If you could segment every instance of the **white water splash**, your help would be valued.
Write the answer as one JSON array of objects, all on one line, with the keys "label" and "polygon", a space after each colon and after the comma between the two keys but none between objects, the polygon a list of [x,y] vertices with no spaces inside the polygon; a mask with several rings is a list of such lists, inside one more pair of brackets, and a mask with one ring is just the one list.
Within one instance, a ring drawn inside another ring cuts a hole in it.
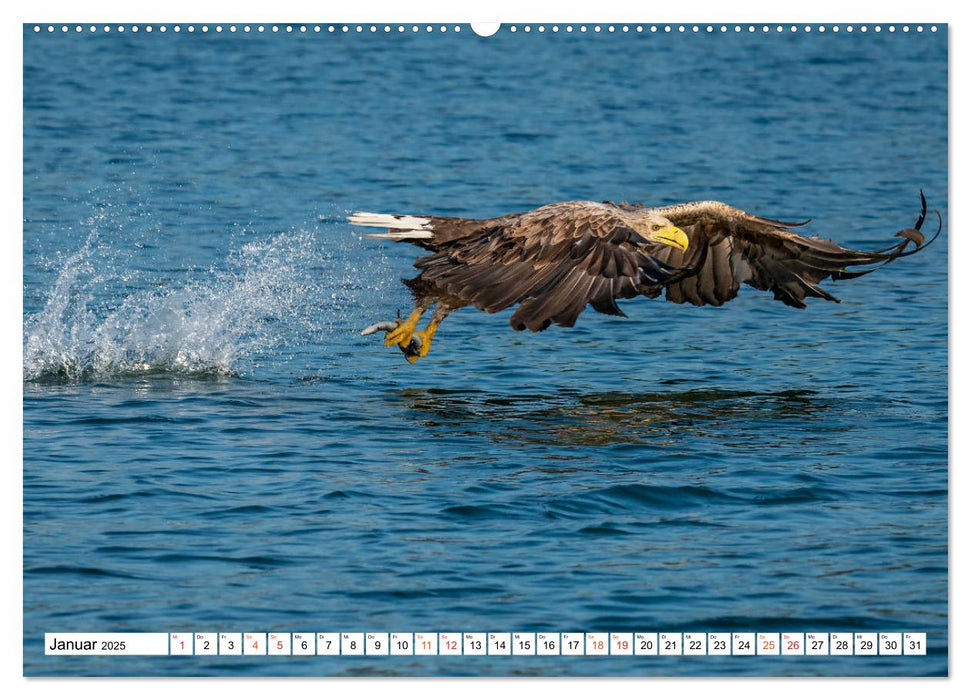
[{"label": "white water splash", "polygon": [[105,249],[92,234],[83,248],[65,261],[41,311],[26,318],[24,326],[23,375],[25,380],[52,378],[84,380],[122,375],[168,373],[184,375],[237,375],[249,357],[278,345],[295,330],[313,330],[321,293],[315,280],[320,272],[315,237],[309,233],[281,234],[267,241],[247,244],[226,261],[225,270],[209,270],[204,280],[148,290],[128,292],[121,302],[110,306],[98,298],[108,282],[127,282],[126,274],[115,274],[105,262]]}]

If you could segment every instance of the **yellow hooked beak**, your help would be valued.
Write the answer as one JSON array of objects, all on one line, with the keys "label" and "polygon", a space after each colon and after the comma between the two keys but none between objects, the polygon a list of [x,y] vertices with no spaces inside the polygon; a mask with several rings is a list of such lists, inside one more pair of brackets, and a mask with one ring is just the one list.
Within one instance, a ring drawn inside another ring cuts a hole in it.
[{"label": "yellow hooked beak", "polygon": [[662,228],[651,235],[651,240],[674,247],[682,251],[686,251],[689,246],[689,240],[686,234],[679,228],[674,225]]}]

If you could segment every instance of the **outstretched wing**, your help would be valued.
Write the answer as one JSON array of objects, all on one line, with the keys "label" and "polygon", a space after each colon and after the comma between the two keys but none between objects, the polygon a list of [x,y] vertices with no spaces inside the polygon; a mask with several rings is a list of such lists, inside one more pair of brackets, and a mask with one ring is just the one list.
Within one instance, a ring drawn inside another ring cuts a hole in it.
[{"label": "outstretched wing", "polygon": [[624,316],[615,299],[631,298],[656,288],[671,276],[672,269],[654,254],[662,246],[653,245],[626,224],[622,212],[611,205],[588,202],[566,202],[546,206],[530,212],[488,221],[477,231],[454,237],[433,255],[421,258],[414,265],[422,271],[421,280],[480,309],[491,313],[519,304],[509,322],[515,330],[543,330],[552,323],[571,327],[588,303],[602,313]]},{"label": "outstretched wing", "polygon": [[[667,301],[719,306],[736,296],[742,282],[773,293],[775,298],[792,307],[805,308],[805,297],[816,297],[838,302],[837,298],[818,286],[825,279],[847,279],[862,276],[897,258],[913,254],[930,244],[940,232],[940,225],[932,240],[925,242],[920,230],[926,215],[926,200],[921,192],[921,213],[914,227],[897,232],[903,240],[882,250],[861,251],[844,248],[830,241],[797,234],[787,229],[803,225],[809,222],[791,223],[758,217],[719,202],[697,202],[653,209],[686,232],[691,243],[685,253],[671,247],[657,252],[657,256],[672,267],[682,269],[665,286]],[[653,290],[648,296],[658,296],[661,290]]]}]

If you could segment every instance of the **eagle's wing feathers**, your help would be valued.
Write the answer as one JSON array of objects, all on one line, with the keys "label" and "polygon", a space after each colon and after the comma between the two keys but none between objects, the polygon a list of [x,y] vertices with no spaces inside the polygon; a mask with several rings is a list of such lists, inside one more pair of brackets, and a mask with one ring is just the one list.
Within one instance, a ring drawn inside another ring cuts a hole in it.
[{"label": "eagle's wing feathers", "polygon": [[[922,196],[922,213],[914,228],[897,233],[903,240],[882,250],[860,251],[842,247],[830,241],[798,234],[788,229],[808,222],[790,223],[755,216],[720,202],[697,202],[653,209],[686,232],[689,238],[689,249],[684,252],[668,247],[658,252],[658,258],[681,271],[674,275],[665,286],[667,300],[675,302],[718,306],[735,297],[742,282],[773,293],[775,298],[792,307],[805,308],[805,297],[816,297],[834,301],[839,301],[818,285],[825,278],[846,279],[866,274],[898,257],[912,254],[927,245],[919,229],[926,214],[926,203]],[[911,242],[915,246],[909,251],[905,251]],[[656,290],[649,296],[657,296],[661,290]]]},{"label": "eagle's wing feathers", "polygon": [[914,227],[896,234],[903,240],[882,250],[862,251],[845,248],[830,241],[801,235],[789,230],[808,222],[795,223],[755,216],[720,202],[697,202],[650,209],[680,228],[689,238],[688,250],[649,242],[631,226],[643,207],[587,202],[566,202],[489,220],[426,218],[434,237],[419,242],[435,252],[416,261],[421,282],[455,299],[491,313],[519,304],[509,321],[515,329],[543,330],[552,323],[570,327],[588,304],[601,314],[624,315],[615,301],[642,295],[656,297],[665,291],[668,301],[718,306],[736,297],[742,283],[767,291],[789,306],[804,308],[807,296],[839,301],[818,285],[823,279],[846,279],[863,275],[899,257],[910,255],[929,245],[920,232],[927,210],[922,194],[922,213]]},{"label": "eagle's wing feathers", "polygon": [[549,206],[533,211],[488,221],[477,234],[463,236],[416,262],[423,280],[490,313],[520,304],[509,321],[515,329],[543,330],[552,323],[571,327],[588,303],[604,314],[623,315],[615,299],[636,297],[669,277],[671,269],[642,246],[647,241],[628,225],[614,208],[593,203],[569,202]]}]

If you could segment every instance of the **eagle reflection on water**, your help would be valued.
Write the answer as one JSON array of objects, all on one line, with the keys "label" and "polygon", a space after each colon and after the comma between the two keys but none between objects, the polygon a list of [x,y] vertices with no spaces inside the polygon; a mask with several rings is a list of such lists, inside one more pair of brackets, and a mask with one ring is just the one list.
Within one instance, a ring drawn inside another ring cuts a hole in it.
[{"label": "eagle reflection on water", "polygon": [[[742,445],[749,439],[764,447],[772,447],[761,427],[773,422],[786,421],[802,424],[830,411],[832,405],[812,390],[791,390],[770,393],[713,389],[693,389],[684,391],[631,393],[625,392],[585,393],[562,391],[552,395],[520,394],[508,395],[469,391],[449,391],[434,389],[404,389],[397,394],[416,415],[426,421],[425,427],[433,434],[437,427],[450,433],[484,435],[504,444],[591,447],[650,443],[659,446],[681,444],[685,437],[721,438],[728,445]],[[744,424],[754,428],[750,433],[738,429]],[[793,436],[789,435],[788,446],[792,445]]]}]

